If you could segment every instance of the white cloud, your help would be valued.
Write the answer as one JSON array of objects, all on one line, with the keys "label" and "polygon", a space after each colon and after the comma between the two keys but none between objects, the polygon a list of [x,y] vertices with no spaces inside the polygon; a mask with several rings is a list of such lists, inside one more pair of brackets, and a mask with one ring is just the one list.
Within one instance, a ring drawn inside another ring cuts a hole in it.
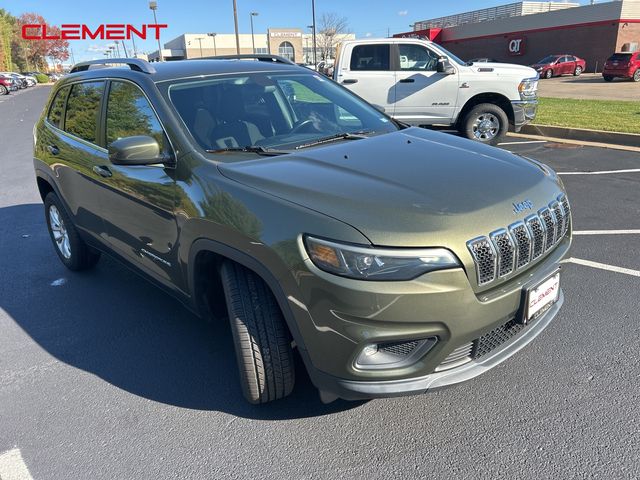
[{"label": "white cloud", "polygon": [[371,37],[372,35],[372,33],[371,32],[367,32],[365,35],[365,37]]},{"label": "white cloud", "polygon": [[398,10],[398,15],[401,16],[406,16],[408,14],[408,10],[400,10],[399,12]]},{"label": "white cloud", "polygon": [[92,44],[85,50],[88,52],[104,52],[108,51],[110,47],[111,47],[115,48],[115,44],[102,45]]}]

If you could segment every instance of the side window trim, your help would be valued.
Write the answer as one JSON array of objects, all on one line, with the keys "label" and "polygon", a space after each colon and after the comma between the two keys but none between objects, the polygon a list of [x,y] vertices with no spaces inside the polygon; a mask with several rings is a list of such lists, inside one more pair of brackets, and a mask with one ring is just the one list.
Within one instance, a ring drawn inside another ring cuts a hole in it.
[{"label": "side window trim", "polygon": [[109,94],[111,90],[111,83],[116,82],[122,82],[131,84],[140,91],[150,106],[159,125],[162,130],[166,143],[166,147],[167,153],[174,156],[174,161],[177,161],[176,155],[176,151],[164,125],[155,107],[142,87],[135,82],[124,78],[114,78],[110,79],[107,79],[107,84],[105,88],[105,94],[103,97],[103,104],[100,111],[101,115],[100,130],[105,146],[103,148],[108,152],[108,145],[106,145],[107,133],[106,134],[107,120],[106,118],[108,106]]}]

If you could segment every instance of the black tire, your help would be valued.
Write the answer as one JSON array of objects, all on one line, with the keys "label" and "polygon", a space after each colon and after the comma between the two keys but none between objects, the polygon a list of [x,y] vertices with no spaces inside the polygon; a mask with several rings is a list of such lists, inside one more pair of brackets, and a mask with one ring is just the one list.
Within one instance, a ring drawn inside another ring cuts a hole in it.
[{"label": "black tire", "polygon": [[551,79],[553,76],[553,71],[551,69],[547,69],[544,74],[544,78],[549,79]]},{"label": "black tire", "polygon": [[[460,132],[467,138],[491,145],[496,145],[506,135],[509,125],[508,117],[502,108],[494,104],[485,103],[479,104],[472,108],[463,118],[460,125]],[[497,124],[496,128],[485,134],[481,132],[477,124],[484,120],[490,121],[490,123]]]},{"label": "black tire", "polygon": [[7,95],[9,92],[7,88],[3,85],[0,85],[0,95]]},{"label": "black tire", "polygon": [[291,338],[282,313],[272,292],[262,279],[252,271],[232,262],[224,262],[221,271],[221,277],[226,299],[243,394],[248,401],[253,404],[265,403],[286,397],[293,389],[295,381],[294,359]]},{"label": "black tire", "polygon": [[632,77],[632,81],[635,82],[640,82],[640,68],[634,72],[634,73]]},{"label": "black tire", "polygon": [[614,78],[613,76],[604,75],[603,77],[604,81],[608,82],[612,82]]},{"label": "black tire", "polygon": [[[87,270],[95,266],[100,257],[100,253],[88,246],[80,236],[73,222],[67,213],[58,197],[54,192],[50,192],[45,198],[44,204],[45,208],[45,218],[54,249],[62,262],[66,267],[73,271]],[[54,233],[54,229],[59,232],[58,228],[52,224],[52,209],[54,208],[57,215],[68,238],[68,255],[64,255],[63,250],[65,250],[59,245],[63,242],[57,242]]]},{"label": "black tire", "polygon": [[575,75],[573,76],[580,76],[583,71],[582,67],[578,66],[576,66],[576,67],[573,74]]}]

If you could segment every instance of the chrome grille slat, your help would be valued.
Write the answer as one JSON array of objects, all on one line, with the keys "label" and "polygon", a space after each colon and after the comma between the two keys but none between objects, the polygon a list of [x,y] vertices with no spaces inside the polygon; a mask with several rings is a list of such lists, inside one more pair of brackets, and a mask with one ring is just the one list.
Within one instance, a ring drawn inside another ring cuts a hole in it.
[{"label": "chrome grille slat", "polygon": [[490,237],[496,251],[498,260],[497,265],[497,275],[499,279],[509,274],[514,270],[515,256],[515,247],[514,243],[506,229],[500,229],[490,234]]},{"label": "chrome grille slat", "polygon": [[467,242],[467,246],[474,261],[478,285],[482,286],[503,278],[507,277],[540,258],[562,240],[570,230],[571,217],[569,204],[565,194],[560,194],[557,198],[534,214],[528,216],[522,221],[515,222],[505,229],[499,229],[490,233],[488,237],[484,236],[477,237]]}]

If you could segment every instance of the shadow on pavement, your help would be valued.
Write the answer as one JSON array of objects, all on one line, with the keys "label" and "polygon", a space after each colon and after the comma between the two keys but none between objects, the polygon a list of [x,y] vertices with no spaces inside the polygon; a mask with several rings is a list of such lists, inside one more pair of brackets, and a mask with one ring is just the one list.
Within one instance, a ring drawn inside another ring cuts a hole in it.
[{"label": "shadow on pavement", "polygon": [[[184,408],[221,411],[242,417],[271,420],[321,416],[357,407],[363,403],[337,401],[328,405],[322,404],[300,361],[297,370],[296,386],[292,395],[284,400],[261,406],[252,406],[245,401],[240,390],[230,332],[226,322],[207,323],[186,310],[180,303],[113,260],[104,255],[95,270],[82,273],[69,272],[59,261],[53,250],[46,228],[41,203],[0,208],[0,248],[3,253],[0,270],[4,285],[0,293],[0,307],[39,345],[55,358],[74,367],[94,374],[109,383],[128,392],[151,400]],[[64,278],[60,287],[51,283]]]}]

